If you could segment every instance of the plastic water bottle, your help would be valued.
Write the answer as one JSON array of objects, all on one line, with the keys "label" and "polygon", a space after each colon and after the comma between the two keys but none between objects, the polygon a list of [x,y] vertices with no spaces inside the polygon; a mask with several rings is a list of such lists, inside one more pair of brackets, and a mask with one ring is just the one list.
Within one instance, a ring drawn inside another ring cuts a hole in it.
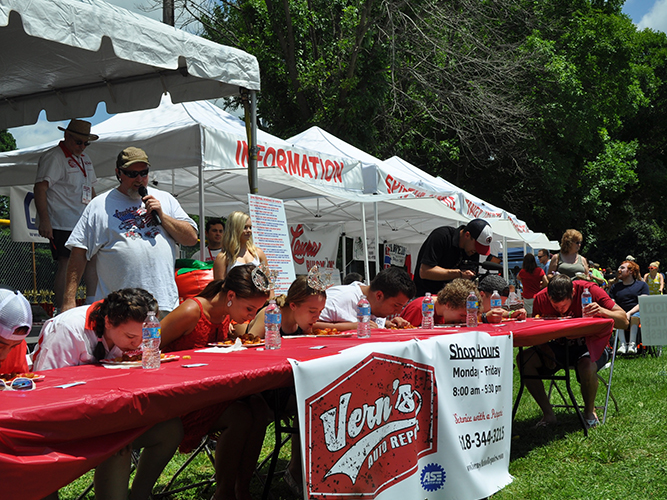
[{"label": "plastic water bottle", "polygon": [[587,305],[592,303],[592,296],[590,292],[589,288],[585,288],[581,296],[582,316],[585,317],[590,317],[591,315],[584,312],[585,308]]},{"label": "plastic water bottle", "polygon": [[371,312],[371,308],[370,304],[365,295],[362,295],[357,305],[357,316],[358,320],[357,329],[357,338],[370,338],[371,334],[370,322]]},{"label": "plastic water bottle", "polygon": [[494,290],[490,300],[490,305],[492,309],[497,308],[502,308],[502,300],[500,295],[498,291]]},{"label": "plastic water bottle", "polygon": [[478,314],[479,306],[478,299],[475,293],[472,290],[466,300],[466,327],[478,327]]},{"label": "plastic water bottle", "polygon": [[281,320],[281,311],[275,300],[272,299],[265,311],[265,348],[270,350],[281,349],[281,336],[280,332]]},{"label": "plastic water bottle", "polygon": [[422,302],[422,316],[421,329],[434,329],[434,299],[432,295],[427,292]]},{"label": "plastic water bottle", "polygon": [[142,327],[142,368],[151,370],[160,368],[160,353],[161,331],[161,326],[159,320],[157,319],[155,311],[149,311]]}]

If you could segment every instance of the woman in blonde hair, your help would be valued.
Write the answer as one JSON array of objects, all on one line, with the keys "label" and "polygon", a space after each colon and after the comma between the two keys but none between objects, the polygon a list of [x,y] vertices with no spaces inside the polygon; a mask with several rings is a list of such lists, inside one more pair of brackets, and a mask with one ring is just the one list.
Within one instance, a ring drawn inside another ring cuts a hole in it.
[{"label": "woman in blonde hair", "polygon": [[656,261],[649,264],[649,272],[644,275],[644,281],[648,284],[649,290],[649,295],[662,295],[664,286],[664,278],[663,274],[659,270],[660,261]]},{"label": "woman in blonde hair", "polygon": [[252,264],[256,266],[263,264],[267,265],[267,259],[263,251],[254,244],[252,237],[252,223],[250,218],[246,213],[239,211],[235,211],[230,214],[226,222],[225,231],[222,242],[222,248],[220,252],[216,257],[213,268],[214,279],[224,279],[230,269],[239,265]]},{"label": "woman in blonde hair", "polygon": [[579,254],[583,238],[581,233],[574,229],[568,229],[563,235],[561,241],[560,252],[552,256],[547,275],[547,279],[551,280],[556,272],[568,276],[573,279],[577,279],[577,273],[581,273],[587,278],[589,274],[589,269],[587,261],[584,257]]}]

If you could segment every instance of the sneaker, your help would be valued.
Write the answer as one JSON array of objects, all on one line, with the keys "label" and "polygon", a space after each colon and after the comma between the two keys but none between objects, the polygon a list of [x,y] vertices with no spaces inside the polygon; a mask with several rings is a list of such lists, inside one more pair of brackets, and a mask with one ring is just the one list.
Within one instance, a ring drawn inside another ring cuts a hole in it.
[{"label": "sneaker", "polygon": [[625,343],[621,343],[617,350],[617,354],[623,355],[627,353],[627,348]]},{"label": "sneaker", "polygon": [[627,348],[627,354],[637,354],[637,348],[635,343],[634,342],[630,342]]}]

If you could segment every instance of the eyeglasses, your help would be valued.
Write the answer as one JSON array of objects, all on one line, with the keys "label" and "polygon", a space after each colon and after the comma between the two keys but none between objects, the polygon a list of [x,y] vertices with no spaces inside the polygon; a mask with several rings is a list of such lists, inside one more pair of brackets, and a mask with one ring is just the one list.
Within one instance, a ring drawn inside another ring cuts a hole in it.
[{"label": "eyeglasses", "polygon": [[0,391],[6,390],[17,391],[27,391],[35,389],[35,384],[33,380],[28,378],[22,377],[17,377],[10,382],[0,379]]},{"label": "eyeglasses", "polygon": [[76,145],[80,146],[82,145],[86,146],[86,147],[90,145],[90,142],[80,140],[76,139],[74,141]]},{"label": "eyeglasses", "polygon": [[147,169],[139,171],[131,171],[123,169],[119,169],[121,172],[129,178],[135,178],[139,176],[144,177],[146,177],[149,173],[149,169]]}]

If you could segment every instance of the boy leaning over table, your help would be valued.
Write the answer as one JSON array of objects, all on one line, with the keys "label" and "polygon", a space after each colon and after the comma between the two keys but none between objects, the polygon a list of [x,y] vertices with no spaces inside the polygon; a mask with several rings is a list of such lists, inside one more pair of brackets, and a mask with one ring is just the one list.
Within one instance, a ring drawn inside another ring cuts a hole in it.
[{"label": "boy leaning over table", "polygon": [[32,312],[30,304],[20,292],[7,289],[0,289],[0,374],[7,373],[21,373],[29,371],[26,358],[27,346],[25,339],[30,333],[32,325]]},{"label": "boy leaning over table", "polygon": [[[597,372],[608,362],[611,352],[608,343],[608,335],[597,341],[584,337],[577,339],[556,339],[548,343],[525,350],[517,358],[517,362],[523,365],[524,375],[531,376],[553,374],[564,366],[566,348],[569,352],[569,358],[575,365],[576,374],[581,386],[581,391],[584,402],[584,417],[588,427],[593,429],[599,422],[595,409],[595,398],[598,387]],[[532,314],[543,316],[565,316],[582,317],[581,296],[586,287],[591,291],[592,303],[586,306],[585,312],[587,316],[610,318],[614,320],[613,328],[625,329],[629,324],[624,310],[619,306],[602,290],[595,284],[580,280],[574,280],[560,273],[550,281],[548,287],[540,291],[535,297]],[[536,427],[548,426],[557,422],[553,409],[546,394],[542,380],[525,378],[525,386],[543,411],[543,418],[537,423]],[[610,326],[609,335],[613,332]]]}]

